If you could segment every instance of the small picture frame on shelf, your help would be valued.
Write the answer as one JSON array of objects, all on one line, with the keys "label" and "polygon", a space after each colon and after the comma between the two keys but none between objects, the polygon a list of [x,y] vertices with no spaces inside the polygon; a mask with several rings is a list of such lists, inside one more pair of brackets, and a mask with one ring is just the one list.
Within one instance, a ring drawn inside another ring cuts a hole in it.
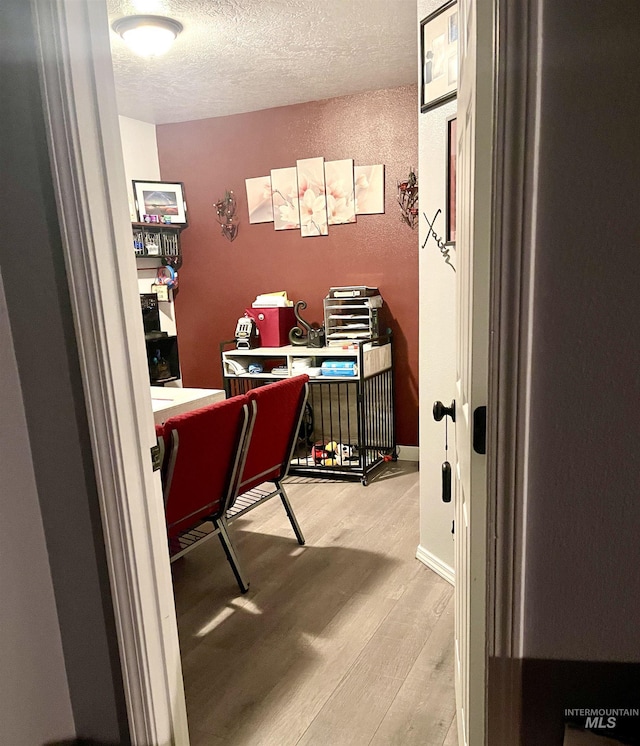
[{"label": "small picture frame on shelf", "polygon": [[420,22],[420,58],[421,62],[420,81],[420,94],[421,112],[423,113],[452,99],[457,95],[458,69],[458,8],[456,0],[450,0]]},{"label": "small picture frame on shelf", "polygon": [[133,180],[133,190],[137,214],[139,222],[166,224],[187,225],[187,209],[182,182],[175,183],[144,181]]}]

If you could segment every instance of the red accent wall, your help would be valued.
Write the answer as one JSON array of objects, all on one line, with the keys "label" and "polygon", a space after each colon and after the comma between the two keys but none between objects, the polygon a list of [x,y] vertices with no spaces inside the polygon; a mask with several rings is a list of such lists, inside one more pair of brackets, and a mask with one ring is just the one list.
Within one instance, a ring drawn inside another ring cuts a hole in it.
[{"label": "red accent wall", "polygon": [[[182,234],[183,260],[176,303],[176,313],[182,374],[184,386],[222,387],[218,343],[233,338],[236,322],[258,293],[286,290],[292,300],[304,299],[308,304],[306,319],[322,323],[322,301],[331,286],[361,284],[380,287],[394,336],[398,443],[416,446],[418,435],[418,232],[401,222],[395,186],[417,162],[417,86],[395,88],[230,116],[157,126],[157,137],[162,180],[184,182],[190,225]],[[356,224],[330,226],[328,237],[301,237],[299,230],[275,231],[272,223],[249,225],[246,204],[245,179],[269,174],[271,169],[295,165],[297,159],[324,155],[325,160],[353,158],[356,165],[385,164],[385,214],[359,216]],[[225,188],[235,191],[240,219],[238,237],[231,243],[221,236],[212,203],[224,195]]]}]

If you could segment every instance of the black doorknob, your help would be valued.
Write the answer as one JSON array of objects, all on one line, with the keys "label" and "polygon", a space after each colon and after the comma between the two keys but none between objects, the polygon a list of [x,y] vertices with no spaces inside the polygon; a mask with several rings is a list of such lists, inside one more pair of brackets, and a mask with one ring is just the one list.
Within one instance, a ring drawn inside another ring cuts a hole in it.
[{"label": "black doorknob", "polygon": [[456,422],[455,411],[455,400],[452,400],[451,405],[448,407],[444,406],[442,402],[438,401],[434,402],[433,409],[433,416],[436,421],[440,421],[446,416],[451,416],[452,422]]}]

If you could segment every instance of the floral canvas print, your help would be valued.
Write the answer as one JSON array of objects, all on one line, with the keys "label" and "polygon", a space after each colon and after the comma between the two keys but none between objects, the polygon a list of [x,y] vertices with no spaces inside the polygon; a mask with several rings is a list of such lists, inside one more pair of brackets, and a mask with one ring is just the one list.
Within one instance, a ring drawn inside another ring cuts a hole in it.
[{"label": "floral canvas print", "polygon": [[249,223],[256,223],[273,222],[274,218],[271,194],[271,181],[270,176],[264,176],[246,179],[247,202],[249,217]]},{"label": "floral canvas print", "polygon": [[325,174],[328,224],[332,225],[356,222],[354,184],[354,168],[353,159],[344,159],[325,162]]},{"label": "floral canvas print", "polygon": [[354,172],[355,178],[355,190],[356,214],[371,214],[384,213],[384,165],[373,165],[371,166],[355,166]]},{"label": "floral canvas print", "polygon": [[300,223],[302,236],[309,236],[328,235],[328,227],[327,206],[325,190],[324,161],[322,157],[297,160],[298,190],[300,203]]},{"label": "floral canvas print", "polygon": [[278,230],[296,229],[300,228],[300,218],[298,184],[296,166],[271,170],[271,188],[273,208],[274,228]]}]

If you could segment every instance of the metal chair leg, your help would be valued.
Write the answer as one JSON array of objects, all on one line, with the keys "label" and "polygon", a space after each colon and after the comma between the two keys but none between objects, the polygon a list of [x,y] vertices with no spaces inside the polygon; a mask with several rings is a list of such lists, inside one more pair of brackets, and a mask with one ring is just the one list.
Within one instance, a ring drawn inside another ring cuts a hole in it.
[{"label": "metal chair leg", "polygon": [[276,482],[276,486],[279,491],[282,502],[295,534],[298,542],[301,546],[305,544],[305,539],[296,518],[283,485],[279,482]]},{"label": "metal chair leg", "polygon": [[240,563],[232,543],[228,530],[228,526],[225,518],[221,518],[213,521],[214,526],[218,531],[218,535],[241,592],[246,593],[249,589],[249,582],[245,577],[242,571]]}]

